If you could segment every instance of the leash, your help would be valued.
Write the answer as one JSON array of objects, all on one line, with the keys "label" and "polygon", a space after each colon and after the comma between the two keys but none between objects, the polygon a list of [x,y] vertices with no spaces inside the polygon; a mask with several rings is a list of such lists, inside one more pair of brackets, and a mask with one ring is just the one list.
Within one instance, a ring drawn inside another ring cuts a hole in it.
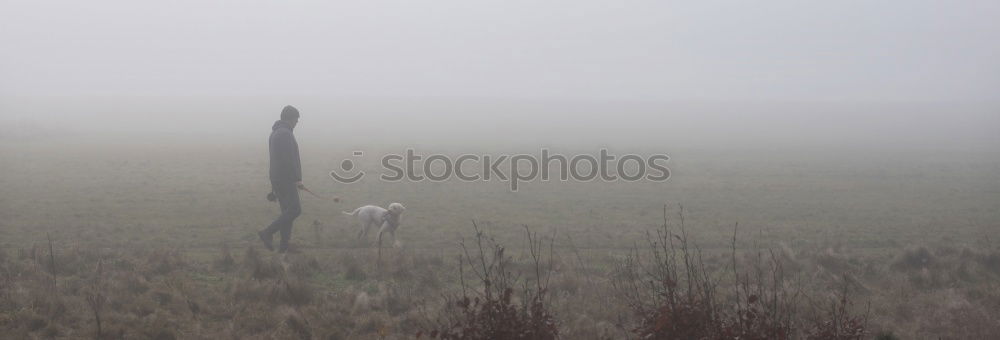
[{"label": "leash", "polygon": [[323,200],[327,200],[335,202],[340,202],[340,199],[337,197],[332,198],[327,198],[319,195],[309,189],[303,185],[300,188],[315,197]]}]

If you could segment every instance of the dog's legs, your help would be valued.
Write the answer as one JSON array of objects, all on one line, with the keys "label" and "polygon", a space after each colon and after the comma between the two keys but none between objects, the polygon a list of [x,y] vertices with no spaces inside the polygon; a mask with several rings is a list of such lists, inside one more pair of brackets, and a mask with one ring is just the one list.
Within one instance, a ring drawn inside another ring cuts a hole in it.
[{"label": "dog's legs", "polygon": [[377,239],[378,253],[377,263],[381,264],[382,246],[382,238],[385,231],[385,228],[380,228]]},{"label": "dog's legs", "polygon": [[378,242],[379,247],[381,248],[381,247],[383,236],[386,232],[388,232],[392,233],[393,232],[384,226],[379,227],[377,240]]},{"label": "dog's legs", "polygon": [[368,226],[367,224],[361,224],[361,226],[358,232],[357,239],[360,241],[365,234]]},{"label": "dog's legs", "polygon": [[370,221],[366,221],[368,222],[364,223],[361,236],[358,238],[360,239],[362,238],[367,239],[367,236],[371,227],[373,223]]}]

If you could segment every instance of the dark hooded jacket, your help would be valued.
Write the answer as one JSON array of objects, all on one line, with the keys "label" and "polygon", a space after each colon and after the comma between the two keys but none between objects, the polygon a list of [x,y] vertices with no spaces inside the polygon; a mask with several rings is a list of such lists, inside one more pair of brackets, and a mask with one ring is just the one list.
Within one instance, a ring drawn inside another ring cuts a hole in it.
[{"label": "dark hooded jacket", "polygon": [[269,140],[270,166],[270,181],[277,183],[294,183],[302,180],[301,166],[298,146],[292,131],[291,123],[281,120],[274,122]]}]

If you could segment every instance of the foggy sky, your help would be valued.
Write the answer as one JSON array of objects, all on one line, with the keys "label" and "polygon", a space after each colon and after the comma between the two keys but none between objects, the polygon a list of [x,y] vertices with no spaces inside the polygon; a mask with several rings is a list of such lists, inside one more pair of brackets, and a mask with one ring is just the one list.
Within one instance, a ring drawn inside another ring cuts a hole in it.
[{"label": "foggy sky", "polygon": [[652,100],[995,101],[1000,82],[1000,2],[994,1],[624,1],[476,1],[454,0],[414,1],[64,1],[4,0],[0,5],[0,96],[166,96],[189,95],[377,97],[454,97]]},{"label": "foggy sky", "polygon": [[304,114],[297,135],[308,141],[361,147],[381,143],[468,145],[476,141],[494,145],[639,145],[656,148],[682,144],[732,147],[752,145],[938,148],[1000,150],[1000,2],[996,1],[574,1],[163,1],[38,1],[3,0],[0,5],[0,136],[16,140],[85,132],[93,134],[133,134],[149,139],[151,133],[224,137],[255,144],[266,136],[282,105],[295,104]]}]

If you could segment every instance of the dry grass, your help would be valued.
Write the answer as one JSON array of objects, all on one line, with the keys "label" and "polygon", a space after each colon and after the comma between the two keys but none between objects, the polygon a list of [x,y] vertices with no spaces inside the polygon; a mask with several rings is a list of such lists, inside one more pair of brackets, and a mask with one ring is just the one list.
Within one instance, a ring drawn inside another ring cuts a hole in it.
[{"label": "dry grass", "polygon": [[[982,339],[1000,333],[1000,253],[993,235],[999,219],[996,163],[932,163],[923,156],[911,163],[825,161],[810,163],[768,155],[767,159],[731,161],[726,155],[695,159],[691,153],[678,163],[677,179],[662,185],[643,183],[533,183],[514,195],[495,183],[374,183],[324,188],[325,174],[313,171],[307,181],[359,204],[400,200],[413,210],[398,234],[407,246],[384,250],[382,264],[375,264],[375,251],[351,239],[357,228],[338,213],[344,206],[304,198],[305,212],[292,237],[301,252],[283,259],[261,249],[253,232],[275,216],[275,207],[261,198],[262,187],[249,178],[266,178],[266,160],[259,160],[259,144],[226,151],[179,148],[129,150],[18,145],[0,147],[24,162],[2,162],[0,218],[0,328],[3,338],[95,338],[99,329],[102,338],[203,339],[407,339],[424,326],[428,315],[440,315],[442,297],[461,293],[457,239],[469,236],[468,219],[474,218],[507,249],[512,271],[531,281],[535,276],[521,226],[525,222],[545,236],[558,229],[553,258],[540,262],[550,273],[546,299],[562,339],[629,338],[640,319],[615,293],[616,268],[636,245],[648,242],[646,231],[658,229],[662,201],[684,201],[691,205],[689,237],[701,246],[704,274],[717,279],[715,299],[724,303],[718,314],[737,313],[736,300],[748,309],[749,295],[762,285],[751,284],[735,295],[730,242],[733,221],[742,221],[735,261],[748,274],[777,265],[784,271],[782,289],[797,294],[796,329],[804,333],[833,309],[839,292],[846,286],[852,299],[847,315],[862,315],[870,301],[869,337],[890,333],[898,339]],[[336,168],[327,150],[304,155],[310,169]],[[512,304],[526,301],[515,293]]]},{"label": "dry grass", "polygon": [[[54,254],[25,248],[15,256],[0,251],[0,325],[10,337],[21,338],[222,338],[408,338],[426,327],[429,316],[442,315],[441,297],[463,292],[457,263],[443,257],[404,249],[390,251],[382,265],[377,267],[368,249],[344,250],[323,255],[308,252],[281,257],[249,246],[238,260],[223,246],[208,258],[196,261],[177,249],[101,249],[54,242]],[[961,248],[930,250],[924,247],[905,249],[881,262],[832,250],[798,251],[779,244],[774,251],[733,253],[742,280],[733,281],[732,267],[710,252],[696,253],[689,242],[686,266],[684,253],[662,254],[660,260],[584,255],[574,247],[564,248],[540,260],[535,268],[529,248],[504,254],[509,272],[533,286],[538,278],[545,279],[545,305],[564,338],[627,338],[642,324],[642,315],[614,295],[622,287],[614,282],[644,272],[674,273],[653,281],[683,290],[673,298],[684,302],[669,315],[680,320],[716,322],[719,327],[745,335],[754,327],[787,324],[789,338],[856,339],[860,318],[871,307],[871,318],[864,323],[866,337],[967,339],[986,338],[1000,331],[996,317],[1000,304],[994,251]],[[680,269],[630,267],[627,272],[601,263],[680,263]],[[499,301],[517,306],[532,298],[494,290]],[[665,233],[651,244],[662,250],[666,240],[674,240],[677,251],[684,248],[679,234]],[[670,292],[660,291],[651,295],[634,295],[635,300],[662,304]],[[57,285],[52,288],[52,259],[56,263]],[[693,299],[687,293],[688,274],[694,284]],[[775,269],[793,267],[776,280]],[[853,303],[838,297],[843,292],[853,297]],[[632,283],[641,288],[647,281],[639,279]],[[463,276],[470,280],[475,278],[467,268]],[[479,255],[463,259],[466,266]],[[809,298],[787,299],[795,293]],[[713,296],[696,290],[712,289]],[[713,308],[701,302],[717,301]],[[523,284],[507,284],[514,289]]]},{"label": "dry grass", "polygon": [[[194,259],[177,248],[97,248],[55,242],[54,254],[25,247],[14,256],[0,251],[0,326],[13,338],[227,338],[373,339],[408,338],[426,327],[428,318],[447,312],[440,303],[442,296],[462,295],[462,278],[475,280],[468,267],[479,255],[464,256],[465,274],[447,257],[406,249],[392,250],[378,267],[369,249],[345,249],[326,254],[307,252],[282,257],[249,246],[238,259],[222,246],[211,257]],[[985,338],[1000,331],[995,315],[1000,308],[1000,290],[996,286],[995,251],[947,247],[932,251],[926,247],[904,249],[882,261],[828,249],[819,251],[797,250],[778,244],[773,251],[734,252],[731,261],[741,268],[735,277],[724,253],[698,252],[678,233],[662,233],[650,243],[664,250],[664,241],[673,240],[676,251],[687,248],[690,253],[661,253],[659,259],[584,254],[567,242],[549,258],[547,254],[534,265],[531,248],[507,250],[505,267],[512,275],[506,287],[521,289],[523,280],[536,292],[545,291],[544,305],[563,338],[627,338],[638,329],[651,329],[656,323],[643,325],[643,314],[619,298],[622,279],[645,272],[666,274],[658,279],[660,291],[637,292],[632,301],[649,301],[644,313],[661,312],[669,287],[676,287],[674,319],[689,320],[692,327],[707,322],[718,324],[720,330],[746,335],[784,325],[789,338],[856,339],[863,313],[871,307],[871,318],[864,323],[865,337],[962,339]],[[494,297],[515,307],[533,299],[529,295],[494,291]],[[678,268],[613,267],[611,263],[628,264],[678,263]],[[633,289],[651,287],[639,276],[632,276]],[[533,285],[540,277],[547,284],[541,290]],[[852,297],[853,303],[838,297],[841,292]],[[57,280],[53,289],[53,261]],[[796,293],[808,298],[789,299]],[[687,294],[689,279],[694,290]],[[782,277],[773,276],[780,268]]]}]

